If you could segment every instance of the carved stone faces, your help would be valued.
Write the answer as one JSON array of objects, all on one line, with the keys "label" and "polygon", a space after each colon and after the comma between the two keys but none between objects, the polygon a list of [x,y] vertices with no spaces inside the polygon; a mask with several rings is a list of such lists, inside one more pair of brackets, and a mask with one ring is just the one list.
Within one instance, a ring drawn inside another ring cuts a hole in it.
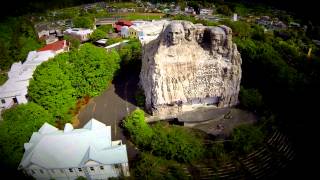
[{"label": "carved stone faces", "polygon": [[183,23],[182,21],[183,28],[184,26],[185,35],[185,39],[189,41],[193,41],[191,40],[193,39],[195,35],[194,34],[195,28],[193,24],[189,22],[185,21]]},{"label": "carved stone faces", "polygon": [[225,36],[226,36],[224,31],[219,27],[216,27],[211,29],[211,50],[214,51],[218,51],[220,46],[221,47],[225,45],[224,44]]},{"label": "carved stone faces", "polygon": [[166,41],[167,41],[169,45],[175,45],[180,44],[185,37],[184,29],[181,23],[174,22],[174,23],[169,24],[166,29]]}]

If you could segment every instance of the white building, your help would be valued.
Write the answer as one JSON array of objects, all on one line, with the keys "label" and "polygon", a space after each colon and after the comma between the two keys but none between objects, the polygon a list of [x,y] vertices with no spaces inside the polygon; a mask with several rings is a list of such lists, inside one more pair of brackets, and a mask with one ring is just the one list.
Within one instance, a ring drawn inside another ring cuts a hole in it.
[{"label": "white building", "polygon": [[8,73],[8,79],[0,88],[0,97],[1,101],[0,106],[0,110],[9,108],[15,103],[19,104],[23,103],[27,103],[27,93],[29,81],[32,77],[34,71],[38,65],[47,60],[54,57],[54,52],[50,51],[40,51],[42,52],[31,51],[28,55],[27,60],[23,64],[20,62],[12,64],[10,71]]},{"label": "white building", "polygon": [[126,145],[122,144],[122,140],[114,141],[111,140],[111,127],[104,124],[92,118],[82,129],[73,129],[72,125],[67,123],[63,131],[56,128],[46,123],[38,131],[33,133],[29,142],[24,144],[25,152],[21,161],[18,169],[22,170],[27,174],[32,176],[36,179],[41,179],[70,180],[82,176],[88,179],[107,179],[111,177],[129,176],[129,168],[127,154]]},{"label": "white building", "polygon": [[233,21],[237,21],[238,19],[238,17],[236,13],[234,13],[233,16]]},{"label": "white building", "polygon": [[213,11],[212,9],[200,9],[200,15],[212,15]]},{"label": "white building", "polygon": [[153,21],[149,22],[147,21],[144,23],[137,23],[137,25],[134,25],[129,28],[129,36],[133,38],[138,38],[142,43],[146,43],[157,38],[162,31],[163,31],[165,26],[170,22],[166,20],[160,20],[158,21]]},{"label": "white building", "polygon": [[43,62],[48,60],[53,57],[57,54],[66,51],[68,51],[68,47],[65,40],[63,41],[58,41],[54,43],[45,46],[37,51],[32,51],[28,54],[27,59],[23,64],[19,62],[12,64],[10,71],[8,73],[8,79],[0,88],[0,113],[4,109],[10,108],[14,104],[28,103],[27,97],[27,93],[28,89],[29,81],[32,77],[33,73],[38,65],[39,65]]},{"label": "white building", "polygon": [[126,38],[129,37],[129,27],[127,26],[122,26],[121,29],[120,34],[122,38]]},{"label": "white building", "polygon": [[65,30],[64,33],[65,35],[69,35],[81,41],[82,42],[88,41],[90,38],[91,33],[92,35],[93,30],[89,29],[77,28],[73,28],[71,29],[72,28]]}]

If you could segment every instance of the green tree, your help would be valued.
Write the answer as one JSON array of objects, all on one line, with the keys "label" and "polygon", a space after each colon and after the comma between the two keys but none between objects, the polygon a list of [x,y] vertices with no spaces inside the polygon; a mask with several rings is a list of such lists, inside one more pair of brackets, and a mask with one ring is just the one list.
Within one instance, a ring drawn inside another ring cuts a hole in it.
[{"label": "green tree", "polygon": [[92,19],[89,17],[77,17],[73,19],[73,23],[74,27],[81,28],[93,28],[94,23]]},{"label": "green tree", "polygon": [[42,106],[50,112],[56,117],[65,121],[69,121],[67,114],[71,108],[75,105],[76,100],[75,96],[75,90],[72,86],[68,75],[59,67],[64,65],[56,61],[52,60],[43,63],[38,67],[34,73],[33,78],[30,82],[29,88],[28,89],[29,95],[32,101]]},{"label": "green tree", "polygon": [[72,86],[76,89],[76,93],[78,97],[82,97],[87,95],[92,97],[99,95],[102,91],[106,89],[112,80],[115,73],[119,68],[120,58],[116,51],[112,51],[107,53],[105,49],[97,47],[91,44],[87,43],[80,47],[79,51],[75,52],[69,56],[69,60],[74,66],[72,73],[74,75],[70,76],[72,82]]},{"label": "green tree", "polygon": [[52,115],[46,110],[42,107],[34,103],[30,102],[30,103],[23,105],[19,105],[5,111],[2,116],[4,120],[0,122],[0,154],[1,162],[4,162],[6,165],[17,168],[20,161],[24,152],[24,143],[28,142],[33,132],[35,132],[46,122],[50,124],[54,124],[54,119]]},{"label": "green tree", "polygon": [[99,29],[97,29],[90,35],[90,39],[93,41],[96,41],[100,39],[106,38],[106,32],[103,31]]}]

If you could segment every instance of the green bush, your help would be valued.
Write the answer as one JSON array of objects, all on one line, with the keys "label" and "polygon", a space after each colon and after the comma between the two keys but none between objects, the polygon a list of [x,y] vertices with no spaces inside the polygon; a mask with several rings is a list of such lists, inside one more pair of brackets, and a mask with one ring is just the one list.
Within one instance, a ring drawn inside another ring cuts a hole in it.
[{"label": "green bush", "polygon": [[171,160],[171,161],[166,160],[160,157],[156,157],[148,153],[142,153],[141,156],[134,167],[133,168],[133,176],[139,179],[155,179],[159,180],[176,179],[188,179],[188,177],[183,169],[181,165],[176,162]]},{"label": "green bush", "polygon": [[240,126],[234,129],[232,135],[232,141],[231,141],[233,148],[237,151],[235,152],[243,153],[247,153],[251,152],[257,148],[258,147],[263,145],[264,136],[265,136],[259,127],[252,125],[240,125]]},{"label": "green bush", "polygon": [[126,117],[123,124],[125,128],[129,133],[130,136],[135,144],[136,144],[140,147],[149,147],[152,141],[153,133],[152,129],[149,126],[145,121],[144,112],[144,111],[140,109],[136,109],[136,110],[132,112],[129,116]]},{"label": "green bush", "polygon": [[169,127],[162,124],[158,124],[151,128],[145,121],[144,117],[144,113],[141,109],[137,109],[127,117],[125,118],[124,123],[124,128],[128,131],[130,136],[135,144],[142,148],[146,150],[151,150],[153,154],[164,157],[167,159],[174,159],[181,162],[189,162],[196,159],[200,158],[204,152],[203,145],[201,139],[197,138],[193,133],[181,127],[175,126]]},{"label": "green bush", "polygon": [[189,162],[193,160],[199,159],[203,155],[204,151],[203,146],[201,139],[197,138],[193,133],[188,131],[182,127],[174,126],[165,126],[159,123],[153,127],[154,136],[151,143],[151,148],[154,154],[164,157],[167,159],[174,159],[180,162]]},{"label": "green bush", "polygon": [[17,168],[19,163],[20,162],[24,152],[24,143],[28,142],[33,132],[38,131],[41,126],[46,122],[50,124],[54,124],[54,119],[52,115],[46,110],[40,106],[32,102],[24,105],[19,105],[3,112],[3,121],[0,122],[0,155],[1,161],[7,165],[12,167]]}]

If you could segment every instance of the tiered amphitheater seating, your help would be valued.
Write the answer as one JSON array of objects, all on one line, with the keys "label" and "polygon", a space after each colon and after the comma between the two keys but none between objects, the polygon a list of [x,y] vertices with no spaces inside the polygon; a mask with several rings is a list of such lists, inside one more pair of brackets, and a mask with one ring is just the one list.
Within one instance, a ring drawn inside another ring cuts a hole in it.
[{"label": "tiered amphitheater seating", "polygon": [[200,165],[195,165],[195,166],[199,171],[200,178],[199,176],[198,178],[202,180],[213,179],[215,175],[215,170],[213,168],[209,167],[206,166],[206,165],[198,164]]},{"label": "tiered amphitheater seating", "polygon": [[218,168],[217,173],[216,171],[216,176],[220,179],[237,180],[246,179],[244,175],[244,173],[240,168],[236,166],[232,163],[227,163]]},{"label": "tiered amphitheater seating", "polygon": [[[291,162],[288,162],[294,159],[295,153],[289,140],[287,137],[278,131],[275,131],[271,136],[271,137],[266,139],[266,145],[243,157],[238,158],[238,162],[241,164],[237,166],[233,162],[229,162],[224,164],[220,166],[215,169],[204,164],[199,165],[195,165],[195,167],[198,171],[200,177],[192,177],[189,172],[190,179],[204,179],[202,180],[212,179],[241,180],[260,179],[264,179],[271,178],[284,168]],[[213,142],[208,141],[207,144],[211,144]],[[188,172],[187,168],[184,169]]]},{"label": "tiered amphitheater seating", "polygon": [[282,134],[278,131],[275,131],[271,137],[267,140],[267,144],[273,149],[282,155],[288,160],[290,161],[294,159],[295,153],[289,140],[286,136]]},{"label": "tiered amphitheater seating", "polygon": [[245,157],[239,158],[239,162],[240,161],[251,176],[252,178],[257,179],[261,179],[272,176],[273,175],[277,172],[279,167],[281,164],[281,160],[273,156],[272,152],[270,152],[267,148],[263,147],[259,149],[250,154]]}]

